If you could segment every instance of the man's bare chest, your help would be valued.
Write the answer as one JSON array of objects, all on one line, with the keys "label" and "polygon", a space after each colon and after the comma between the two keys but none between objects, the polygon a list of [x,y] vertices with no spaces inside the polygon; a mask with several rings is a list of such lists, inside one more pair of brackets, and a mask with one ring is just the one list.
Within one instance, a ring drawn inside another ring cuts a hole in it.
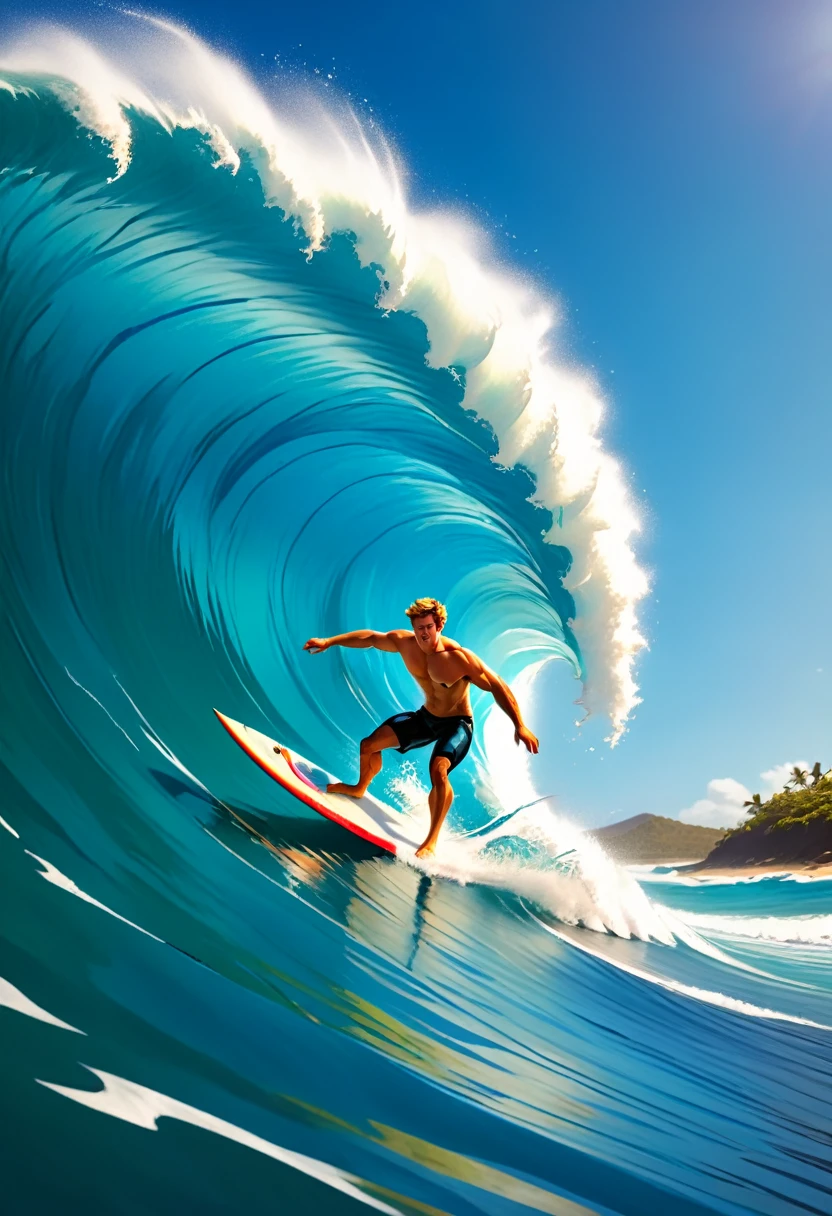
[{"label": "man's bare chest", "polygon": [[421,684],[429,683],[450,688],[466,676],[466,665],[462,654],[454,649],[427,656],[414,646],[414,653],[408,651],[402,656],[409,671]]}]

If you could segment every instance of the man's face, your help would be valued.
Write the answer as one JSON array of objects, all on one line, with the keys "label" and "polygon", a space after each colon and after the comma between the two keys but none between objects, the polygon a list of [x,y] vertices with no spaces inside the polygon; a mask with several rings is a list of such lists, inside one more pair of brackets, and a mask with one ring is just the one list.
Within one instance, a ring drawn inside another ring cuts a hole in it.
[{"label": "man's face", "polygon": [[437,627],[433,614],[429,613],[423,616],[412,618],[412,626],[416,640],[420,648],[426,652],[431,652],[436,649],[441,631]]}]

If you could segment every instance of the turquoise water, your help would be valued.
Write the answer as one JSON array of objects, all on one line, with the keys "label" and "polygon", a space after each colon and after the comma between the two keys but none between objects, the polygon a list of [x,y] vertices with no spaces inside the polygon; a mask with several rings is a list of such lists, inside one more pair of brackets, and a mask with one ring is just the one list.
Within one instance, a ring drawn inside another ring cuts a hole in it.
[{"label": "turquoise water", "polygon": [[[321,1211],[622,1213],[826,1213],[832,1191],[830,882],[689,883],[681,874],[622,875],[587,844],[568,875],[547,863],[575,845],[575,831],[543,803],[483,837],[461,837],[487,819],[470,761],[461,776],[443,864],[429,873],[375,854],[303,809],[248,761],[212,717],[214,705],[332,769],[347,770],[367,726],[413,700],[409,679],[375,653],[334,654],[317,663],[299,650],[307,635],[398,617],[423,587],[454,604],[454,630],[489,656],[512,629],[535,631],[524,651],[504,655],[504,675],[553,657],[582,669],[564,577],[573,554],[542,539],[552,519],[529,501],[530,477],[495,464],[495,433],[464,408],[467,367],[428,367],[426,327],[414,313],[379,309],[377,269],[360,265],[349,231],[309,258],[297,227],[265,202],[261,178],[245,157],[237,175],[214,168],[204,135],[131,113],[131,165],[116,177],[108,146],[73,117],[40,77],[15,77],[0,95],[0,281],[2,626],[0,630],[0,843],[3,1189],[12,1211]],[[387,795],[420,814],[411,770],[393,765]],[[473,757],[488,760],[482,733]]]}]

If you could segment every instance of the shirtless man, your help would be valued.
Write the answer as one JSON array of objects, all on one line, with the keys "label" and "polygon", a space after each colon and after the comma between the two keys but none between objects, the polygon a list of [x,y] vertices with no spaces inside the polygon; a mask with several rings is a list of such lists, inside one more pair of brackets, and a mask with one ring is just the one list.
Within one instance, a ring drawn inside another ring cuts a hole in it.
[{"label": "shirtless man", "polygon": [[431,791],[429,797],[430,829],[416,856],[431,855],[454,796],[448,773],[462,761],[470,748],[473,730],[469,690],[469,683],[490,693],[515,726],[515,743],[522,742],[531,754],[538,753],[538,740],[524,724],[516,700],[507,684],[474,654],[442,634],[448,616],[445,606],[433,598],[419,598],[405,611],[413,630],[395,630],[385,633],[362,629],[328,638],[310,638],[303,648],[314,655],[334,646],[369,648],[399,654],[425,695],[425,704],[420,710],[392,715],[360,743],[360,777],[355,785],[339,783],[329,785],[326,790],[360,799],[382,767],[382,751],[393,746],[402,753],[434,743],[430,764]]}]

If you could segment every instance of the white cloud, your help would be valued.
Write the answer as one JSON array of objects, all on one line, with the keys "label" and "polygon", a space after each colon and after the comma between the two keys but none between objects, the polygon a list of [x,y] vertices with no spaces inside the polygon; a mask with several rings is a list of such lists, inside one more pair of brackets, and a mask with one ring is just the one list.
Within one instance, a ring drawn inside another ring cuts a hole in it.
[{"label": "white cloud", "polygon": [[751,798],[750,792],[739,782],[732,778],[719,778],[709,781],[707,788],[707,797],[698,800],[691,806],[679,812],[678,817],[681,821],[701,826],[712,827],[735,827],[744,818],[745,812],[743,802]]},{"label": "white cloud", "polygon": [[806,761],[800,760],[798,761],[790,761],[777,765],[771,769],[764,772],[760,775],[765,787],[761,792],[764,798],[783,789],[786,783],[791,777],[792,771],[795,766],[808,772],[810,767]]},{"label": "white cloud", "polygon": [[[751,800],[751,792],[738,781],[732,778],[718,778],[710,781],[707,787],[707,796],[694,802],[691,806],[680,811],[677,818],[683,822],[709,827],[735,827],[745,819],[748,809],[743,803]],[[795,766],[805,770],[810,768],[805,761],[790,761],[777,765],[759,775],[762,785],[759,791],[764,801],[774,793],[783,789]]]}]

